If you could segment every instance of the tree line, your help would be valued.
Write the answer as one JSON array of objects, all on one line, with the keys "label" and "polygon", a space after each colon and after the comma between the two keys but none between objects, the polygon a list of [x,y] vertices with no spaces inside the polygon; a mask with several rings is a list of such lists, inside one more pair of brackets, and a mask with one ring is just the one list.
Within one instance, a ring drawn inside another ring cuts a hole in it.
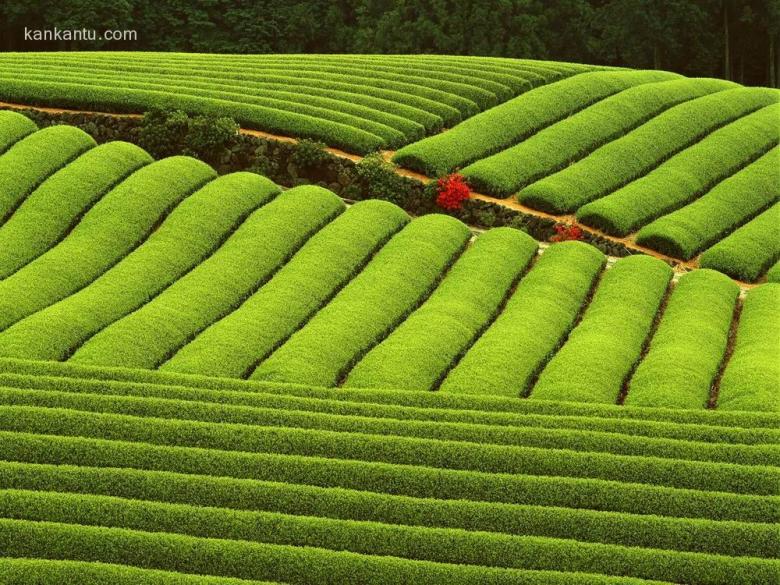
[{"label": "tree line", "polygon": [[[780,0],[258,0],[114,0],[110,3],[102,0],[5,0],[0,5],[2,48],[11,51],[77,50],[129,50],[238,53],[427,53],[519,57],[670,70],[691,76],[722,77],[746,84],[777,87],[780,68]],[[115,42],[66,40],[31,41],[24,31],[51,29],[136,30],[135,40]]]}]

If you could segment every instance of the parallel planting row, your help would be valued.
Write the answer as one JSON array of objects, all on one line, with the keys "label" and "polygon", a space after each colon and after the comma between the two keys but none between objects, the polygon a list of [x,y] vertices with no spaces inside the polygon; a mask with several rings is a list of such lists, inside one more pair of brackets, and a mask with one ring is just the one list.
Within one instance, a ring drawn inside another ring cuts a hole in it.
[{"label": "parallel planting row", "polygon": [[718,269],[740,280],[755,281],[780,259],[780,241],[770,226],[778,224],[776,204],[780,198],[780,116],[779,91],[765,88],[745,88],[723,80],[682,78],[665,72],[605,71],[586,73],[537,88],[474,117],[447,132],[404,147],[395,154],[396,163],[436,176],[459,168],[475,189],[500,198],[516,195],[521,204],[553,214],[576,214],[577,221],[617,237],[635,233],[638,244],[686,261],[701,254],[700,266]]},{"label": "parallel planting row", "polygon": [[435,176],[459,169],[476,190],[498,197],[516,197],[523,205],[552,214],[575,214],[578,222],[613,236],[634,235],[637,244],[751,282],[761,279],[780,259],[780,239],[773,232],[780,196],[779,91],[766,88],[746,88],[725,80],[685,78],[670,72],[602,68],[555,62],[474,57],[337,55],[228,55],[94,52],[86,53],[7,53],[0,56],[0,101],[104,111],[139,113],[156,107],[181,109],[189,112],[232,116],[244,126],[301,138],[313,138],[358,154],[400,147],[393,160],[400,165]]},{"label": "parallel planting row", "polygon": [[734,282],[713,270],[694,271],[673,284],[670,266],[650,256],[628,256],[605,270],[606,257],[596,249],[577,241],[555,244],[538,256],[537,243],[520,230],[496,228],[475,238],[466,226],[450,216],[428,215],[413,219],[389,202],[367,200],[348,207],[331,192],[311,185],[283,191],[257,174],[237,173],[219,176],[204,163],[182,156],[152,162],[142,150],[120,142],[97,146],[82,132],[66,125],[36,132],[21,115],[6,113],[0,120],[3,134],[18,139],[0,155],[0,175],[4,184],[0,241],[3,250],[0,279],[0,356],[147,369],[329,387],[437,390],[447,395],[488,394],[546,400],[671,407],[769,411],[778,409],[778,321],[764,316],[778,313],[780,284],[768,283],[750,291],[744,303]]},{"label": "parallel planting row", "polygon": [[241,55],[200,55],[165,53],[88,53],[5,53],[0,56],[0,100],[30,104],[119,112],[143,112],[154,107],[182,109],[188,112],[231,116],[244,126],[287,135],[317,139],[357,154],[401,146],[447,127],[531,89],[594,68],[582,65],[528,60],[434,56]]},{"label": "parallel planting row", "polygon": [[[775,582],[780,572],[778,537],[778,423],[776,414],[578,405],[403,390],[334,390],[129,369],[105,369],[71,364],[0,359],[0,568],[4,584],[119,583],[236,585],[240,583],[471,584],[612,584],[671,583],[691,585],[763,584]],[[694,279],[677,291],[677,306],[690,300]],[[729,292],[716,285],[708,289],[713,295]]]}]

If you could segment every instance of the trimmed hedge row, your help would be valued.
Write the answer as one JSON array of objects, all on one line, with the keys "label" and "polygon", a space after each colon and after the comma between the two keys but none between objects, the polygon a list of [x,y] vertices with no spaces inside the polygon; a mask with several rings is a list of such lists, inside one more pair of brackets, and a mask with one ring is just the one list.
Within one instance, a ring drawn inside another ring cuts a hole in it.
[{"label": "trimmed hedge row", "polygon": [[393,557],[369,555],[311,547],[302,547],[200,538],[166,533],[153,533],[123,529],[13,520],[0,520],[0,544],[9,554],[25,557],[98,561],[106,563],[123,563],[146,568],[256,579],[277,579],[294,585],[324,584],[390,585],[420,583],[432,585],[458,585],[478,582],[484,585],[509,585],[521,582],[528,585],[663,585],[659,583],[623,577],[613,577],[581,573],[509,569],[407,560]]},{"label": "trimmed hedge row", "polygon": [[[428,76],[423,77],[392,74],[368,70],[364,67],[350,71],[326,65],[314,66],[310,64],[299,69],[291,69],[289,65],[281,63],[272,63],[261,67],[255,66],[244,68],[233,65],[215,65],[197,66],[203,71],[208,71],[213,68],[212,72],[232,78],[250,79],[262,81],[266,75],[279,76],[295,79],[300,83],[331,81],[352,85],[367,86],[384,91],[385,88],[441,104],[448,113],[454,112],[456,120],[476,114],[484,108],[494,105],[495,95],[477,90],[475,94],[472,88],[460,84],[454,85],[450,83],[433,80]],[[177,65],[176,70],[181,72],[181,66]],[[187,69],[186,74],[192,73]]]},{"label": "trimmed hedge row", "polygon": [[[423,125],[399,116],[352,103],[325,97],[302,95],[284,91],[255,89],[250,93],[231,91],[217,83],[201,82],[167,81],[146,76],[136,80],[127,76],[73,75],[67,72],[53,74],[25,74],[25,80],[34,83],[48,83],[52,76],[60,82],[88,88],[98,88],[113,91],[143,91],[160,92],[200,99],[215,99],[238,104],[256,105],[282,112],[289,112],[346,125],[379,136],[388,147],[394,147],[409,141],[419,139],[426,133]],[[0,71],[0,79],[7,74]]]},{"label": "trimmed hedge row", "polygon": [[[332,75],[313,72],[308,76],[296,76],[293,71],[264,69],[265,73],[254,70],[239,71],[233,68],[226,69],[216,65],[177,64],[151,65],[148,61],[141,65],[115,61],[108,65],[100,60],[67,64],[67,70],[78,70],[120,72],[127,74],[150,74],[181,78],[190,80],[204,78],[209,81],[218,78],[228,85],[240,87],[258,86],[290,89],[294,88],[301,93],[316,95],[337,95],[331,92],[343,93],[366,104],[384,102],[392,103],[397,110],[413,113],[412,119],[422,122],[427,116],[417,119],[421,112],[437,117],[443,124],[451,125],[460,121],[462,117],[461,110],[440,100],[441,96],[447,98],[456,96],[408,83],[377,80],[360,76]],[[62,71],[62,65],[41,59],[32,67],[37,70]],[[462,101],[476,108],[472,101]],[[0,68],[4,61],[0,58]]]},{"label": "trimmed hedge row", "polygon": [[780,411],[780,362],[777,358],[780,347],[780,283],[767,283],[750,291],[743,305],[732,356],[727,365],[720,383],[718,401],[718,407],[727,410]]},{"label": "trimmed hedge row", "polygon": [[279,457],[326,458],[330,461],[356,460],[371,465],[381,462],[405,466],[418,466],[492,474],[517,474],[600,479],[690,489],[761,495],[775,495],[780,472],[777,468],[717,462],[696,461],[519,446],[489,445],[468,442],[294,428],[174,420],[27,406],[0,406],[0,428],[7,431],[139,442],[162,446],[206,448],[211,451],[219,450],[218,457],[239,452],[239,458],[247,458],[247,465],[263,464]]},{"label": "trimmed hedge row", "polygon": [[535,399],[612,403],[617,401],[633,368],[638,361],[660,307],[672,275],[672,270],[667,264],[653,257],[641,255],[620,259],[603,276],[580,323],[574,328],[560,351],[555,354],[542,372],[530,395]]},{"label": "trimmed hedge row", "polygon": [[768,282],[780,283],[780,258],[769,270],[767,273],[767,278]]},{"label": "trimmed hedge row", "polygon": [[[508,473],[491,473],[426,466],[281,454],[265,454],[88,438],[0,431],[0,453],[4,460],[18,462],[140,469],[270,481],[325,487],[334,487],[416,497],[561,507],[680,517],[774,523],[780,520],[780,496],[687,489],[642,483],[630,483],[591,477],[573,477]],[[680,468],[680,473],[696,474],[703,465],[712,473],[730,464],[687,464]],[[751,467],[767,477],[757,479],[764,489],[772,490],[771,472]],[[635,458],[610,456],[617,465]],[[536,449],[541,460],[550,451]],[[653,471],[644,469],[644,479]]]},{"label": "trimmed hedge row", "polygon": [[201,422],[219,422],[274,427],[284,427],[469,442],[484,444],[551,448],[630,455],[642,455],[664,458],[760,465],[777,465],[780,461],[780,448],[776,445],[733,445],[721,442],[715,443],[626,435],[599,429],[578,429],[498,426],[483,424],[412,420],[288,410],[134,396],[105,396],[101,394],[62,392],[47,390],[22,390],[0,387],[0,399],[7,405],[30,406]]},{"label": "trimmed hedge row", "polygon": [[0,112],[0,155],[14,144],[25,137],[33,133],[38,129],[37,125],[28,118],[16,112],[4,110]]},{"label": "trimmed hedge row", "polygon": [[[69,359],[79,363],[117,366],[154,368],[166,360],[208,326],[229,313],[272,277],[308,239],[344,210],[344,203],[330,191],[314,186],[303,186],[286,191],[250,215],[241,225],[216,251],[158,295],[132,313],[104,328],[83,344]],[[277,192],[279,188],[262,178],[263,187],[269,195]]]},{"label": "trimmed hedge row", "polygon": [[244,377],[291,335],[358,273],[387,240],[409,221],[408,215],[396,206],[386,202],[371,200],[358,202],[312,237],[273,278],[233,312],[211,325],[159,367],[163,370],[235,377]]},{"label": "trimmed hedge row", "polygon": [[566,242],[553,245],[544,252],[531,270],[520,282],[498,318],[474,344],[441,384],[440,390],[445,393],[470,394],[494,394],[518,397],[526,392],[546,360],[560,345],[565,335],[572,326],[587,295],[605,262],[604,256],[593,247],[577,242]]},{"label": "trimmed hedge row", "polygon": [[472,234],[460,221],[445,215],[429,215],[415,219],[388,242],[362,271],[301,329],[254,370],[252,379],[302,383],[324,386],[334,386],[364,354],[379,342],[416,308],[438,284],[442,274],[461,252]]},{"label": "trimmed hedge row", "polygon": [[479,236],[474,243],[457,261],[429,299],[384,340],[359,361],[346,378],[344,386],[365,388],[369,387],[420,390],[433,390],[457,360],[480,335],[500,309],[502,303],[537,251],[538,243],[523,232],[509,228],[496,228]]},{"label": "trimmed hedge row", "polygon": [[655,71],[600,71],[577,75],[530,91],[463,122],[445,133],[430,137],[401,149],[394,156],[393,161],[403,166],[434,176],[440,175],[517,144],[535,132],[558,121],[599,100],[636,85],[679,78],[677,74]]},{"label": "trimmed hedge row", "polygon": [[636,406],[659,406],[671,408],[704,408],[708,406],[712,387],[724,358],[739,288],[734,281],[720,273],[704,269],[685,274],[675,287],[648,350],[631,380],[625,403]]},{"label": "trimmed hedge row", "polygon": [[[269,56],[248,60],[240,56],[148,54],[143,55],[82,53],[70,54],[6,54],[0,61],[0,70],[8,99],[39,100],[43,103],[70,101],[74,106],[128,111],[155,106],[178,107],[169,100],[178,98],[179,106],[192,112],[214,111],[214,98],[224,108],[234,106],[230,114],[266,130],[303,135],[359,152],[369,152],[370,135],[390,148],[452,124],[550,80],[595,68],[564,66],[552,63],[521,63],[456,60],[430,56],[391,56],[379,59],[362,56],[299,56],[284,58]],[[27,85],[16,84],[20,67],[25,69]],[[128,89],[124,97],[116,93],[120,88]],[[343,125],[364,132],[349,132]],[[308,120],[318,120],[322,130]]]},{"label": "trimmed hedge row", "polygon": [[58,243],[88,210],[93,205],[108,192],[132,173],[153,160],[146,152],[132,144],[124,142],[112,142],[91,149],[48,178],[28,196],[16,211],[0,229],[0,249],[4,249],[0,261],[0,280],[5,278],[39,256]]},{"label": "trimmed hedge row", "polygon": [[[182,412],[210,412],[214,408],[228,409],[230,414],[219,414],[235,422],[243,422],[244,407],[249,407],[251,412],[276,412],[279,421],[295,421],[318,420],[317,413],[386,420],[373,423],[384,429],[393,428],[394,421],[441,423],[435,427],[441,430],[455,424],[460,431],[463,425],[477,425],[481,432],[490,427],[501,429],[538,429],[564,429],[616,433],[629,436],[674,439],[699,442],[699,447],[694,451],[700,457],[711,456],[714,452],[700,443],[716,444],[718,458],[731,450],[727,446],[768,445],[780,444],[780,431],[770,428],[746,428],[694,424],[681,417],[678,422],[662,422],[637,418],[606,418],[597,415],[577,416],[565,411],[558,414],[518,414],[464,410],[452,410],[354,402],[265,393],[247,384],[246,390],[217,390],[186,386],[167,386],[158,384],[61,378],[12,374],[0,374],[1,395],[11,403],[32,404],[53,404],[64,407],[83,403],[79,397],[69,398],[67,394],[87,394],[86,401],[96,394],[104,396],[102,404],[133,405],[135,397],[151,401],[146,404],[164,406],[170,403],[158,399],[172,399]],[[755,454],[737,450],[735,454],[751,462]],[[618,412],[639,412],[643,410],[626,407]],[[309,419],[306,413],[312,413],[315,418]],[[284,417],[282,411],[291,411]]]},{"label": "trimmed hedge row", "polygon": [[688,260],[705,248],[721,239],[775,202],[780,194],[780,147],[775,147],[756,161],[721,182],[700,198],[680,209],[656,220],[641,229],[636,236],[637,243],[668,255]]},{"label": "trimmed hedge row", "polygon": [[64,240],[4,280],[0,281],[0,331],[23,318],[48,306],[82,288],[119,261],[148,237],[158,224],[177,204],[216,176],[215,171],[204,163],[188,157],[171,157],[140,168],[108,193],[89,210]]},{"label": "trimmed hedge row", "polygon": [[[275,54],[246,57],[233,55],[191,55],[190,59],[173,56],[169,53],[145,54],[141,56],[128,53],[123,56],[126,61],[147,63],[152,62],[173,66],[189,62],[206,67],[222,67],[229,70],[246,71],[262,71],[267,68],[282,68],[300,73],[319,71],[349,75],[363,75],[378,79],[396,80],[400,77],[405,81],[464,97],[478,104],[483,110],[513,96],[512,84],[520,90],[528,87],[528,83],[514,75],[489,73],[473,66],[442,67],[430,62],[420,63],[426,56],[401,56],[399,61],[393,62],[383,57],[344,55],[312,55],[308,54],[286,55]],[[94,59],[90,53],[80,53],[79,58]]]},{"label": "trimmed hedge row", "polygon": [[5,490],[0,492],[0,514],[9,519],[78,524],[82,526],[109,527],[222,540],[226,548],[242,543],[260,543],[306,547],[423,561],[484,567],[583,572],[664,580],[670,582],[713,585],[769,583],[778,573],[780,561],[750,557],[736,557],[585,542],[571,540],[436,528],[247,511],[133,500],[106,496]]},{"label": "trimmed hedge row", "polygon": [[40,585],[60,585],[64,583],[77,583],[81,585],[104,585],[108,583],[115,585],[275,585],[269,581],[254,581],[206,575],[197,575],[133,567],[126,565],[97,562],[0,557],[0,572],[3,576],[4,585],[29,585],[33,583]]},{"label": "trimmed hedge row", "polygon": [[736,88],[697,98],[671,108],[624,136],[601,147],[583,159],[526,187],[518,193],[518,201],[531,207],[554,213],[570,213],[587,203],[614,191],[649,172],[677,153],[691,146],[717,129],[755,111],[778,102],[780,95],[779,90],[763,88]]},{"label": "trimmed hedge row", "polygon": [[293,59],[278,59],[271,55],[262,62],[238,64],[232,59],[216,62],[209,60],[205,63],[194,56],[192,62],[202,66],[220,67],[224,70],[261,72],[268,69],[275,70],[285,70],[300,76],[308,77],[311,72],[320,72],[330,74],[365,76],[371,79],[393,81],[402,78],[405,82],[426,87],[455,96],[460,96],[472,102],[481,110],[494,106],[502,99],[507,99],[513,95],[509,87],[501,83],[483,80],[476,83],[473,78],[459,73],[454,75],[440,72],[433,76],[428,69],[416,69],[406,64],[393,66],[358,62],[350,56],[346,57],[346,61],[340,63],[326,60],[321,54],[312,59],[305,57]]},{"label": "trimmed hedge row", "polygon": [[739,228],[707,250],[700,256],[700,267],[718,270],[734,278],[750,282],[754,282],[780,259],[780,238],[777,233],[777,227],[780,223],[780,203],[775,203],[773,206]]},{"label": "trimmed hedge row", "polygon": [[[279,102],[279,109],[298,108],[303,105],[334,111],[338,122],[341,114],[350,114],[360,120],[376,122],[405,133],[410,132],[414,135],[424,128],[428,131],[441,129],[442,117],[420,108],[379,97],[357,93],[349,85],[347,90],[330,87],[301,85],[301,80],[296,84],[294,78],[280,78],[292,81],[292,85],[281,81],[274,82],[266,78],[261,81],[219,79],[218,84],[214,79],[214,72],[206,72],[199,68],[192,70],[196,75],[178,71],[160,73],[152,68],[138,67],[136,71],[119,71],[112,66],[103,67],[91,65],[72,65],[65,69],[55,66],[24,66],[29,78],[44,81],[55,74],[57,78],[78,83],[130,87],[143,89],[142,85],[157,85],[163,88],[177,88],[186,91],[210,90],[235,94],[238,100],[247,103],[262,103],[251,98],[260,97]],[[0,61],[0,72],[13,72],[14,68],[4,67]],[[297,86],[292,92],[290,85]]]},{"label": "trimmed hedge row", "polygon": [[236,231],[249,214],[279,193],[279,188],[267,179],[251,173],[235,173],[217,178],[179,204],[147,240],[95,280],[74,294],[22,320],[0,333],[0,355],[56,360],[65,360],[88,339],[104,328],[142,306],[210,255]]},{"label": "trimmed hedge row", "polygon": [[0,225],[6,222],[28,195],[51,175],[65,166],[77,157],[96,145],[94,139],[78,128],[67,126],[55,126],[34,132],[19,140],[0,156]]},{"label": "trimmed hedge row", "polygon": [[736,83],[713,79],[680,79],[644,84],[624,90],[546,128],[517,145],[471,164],[462,171],[474,188],[482,192],[500,197],[508,197],[525,186],[568,165],[604,144],[616,139],[672,106],[704,95],[737,87]]},{"label": "trimmed hedge row", "polygon": [[719,182],[745,167],[777,146],[779,137],[777,121],[780,116],[780,103],[762,109],[713,132],[696,144],[678,154],[660,166],[639,179],[604,197],[580,207],[576,213],[577,220],[585,224],[600,229],[611,235],[624,236],[650,221],[692,202],[708,191]]},{"label": "trimmed hedge row", "polygon": [[622,407],[618,409],[606,404],[518,400],[514,397],[487,395],[474,396],[449,393],[353,388],[347,393],[340,389],[221,378],[138,369],[87,366],[71,363],[31,361],[0,357],[0,375],[4,382],[45,387],[50,384],[69,385],[125,386],[134,384],[157,385],[171,392],[202,388],[201,396],[217,391],[243,397],[264,393],[275,400],[313,399],[315,404],[331,403],[327,408],[340,408],[336,403],[343,402],[345,408],[387,407],[427,409],[437,417],[453,417],[447,420],[473,420],[510,421],[526,416],[579,417],[598,417],[631,424],[635,421],[650,421],[689,425],[706,425],[714,432],[727,434],[735,432],[755,443],[755,436],[778,438],[778,414],[762,412],[733,412],[713,410],[683,411],[678,409]]},{"label": "trimmed hedge row", "polygon": [[772,524],[669,517],[568,508],[412,497],[337,488],[326,488],[296,484],[141,470],[0,462],[0,488],[22,490],[50,490],[53,485],[61,493],[80,493],[252,511],[265,511],[348,520],[359,520],[411,526],[422,526],[567,539],[661,549],[741,556],[775,557],[778,550],[778,536]]},{"label": "trimmed hedge row", "polygon": [[221,99],[181,95],[159,91],[102,87],[54,81],[38,82],[0,77],[0,100],[17,101],[38,105],[56,105],[60,107],[89,107],[95,109],[124,112],[136,112],[154,109],[180,109],[194,113],[219,116],[229,115],[244,126],[258,128],[266,131],[323,141],[333,146],[340,147],[359,154],[366,154],[387,146],[386,141],[376,134],[342,123],[318,118],[303,114],[250,104],[243,104]]}]

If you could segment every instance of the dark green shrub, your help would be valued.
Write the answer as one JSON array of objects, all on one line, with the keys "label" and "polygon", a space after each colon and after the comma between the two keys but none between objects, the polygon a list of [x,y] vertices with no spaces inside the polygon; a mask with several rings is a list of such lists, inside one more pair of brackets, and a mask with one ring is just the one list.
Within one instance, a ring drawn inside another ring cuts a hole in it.
[{"label": "dark green shrub", "polygon": [[396,174],[394,169],[394,165],[385,161],[378,152],[367,156],[355,165],[355,172],[363,188],[361,198],[367,199],[372,198],[387,200],[403,207],[407,204],[409,187],[406,179]]},{"label": "dark green shrub", "polygon": [[170,156],[183,151],[189,124],[189,118],[186,113],[179,111],[153,110],[145,113],[143,117],[139,138],[140,146],[157,159]]},{"label": "dark green shrub", "polygon": [[299,141],[291,157],[291,161],[299,167],[308,168],[315,167],[328,161],[329,155],[326,149],[326,145],[322,142],[306,139]]}]

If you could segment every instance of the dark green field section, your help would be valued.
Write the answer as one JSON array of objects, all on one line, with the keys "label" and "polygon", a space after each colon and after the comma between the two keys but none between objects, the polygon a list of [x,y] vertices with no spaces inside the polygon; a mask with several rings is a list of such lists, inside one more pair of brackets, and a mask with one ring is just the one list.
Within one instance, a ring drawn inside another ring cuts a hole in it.
[{"label": "dark green field section", "polygon": [[776,414],[624,407],[453,395],[426,391],[371,389],[346,390],[63,363],[1,359],[0,368],[0,561],[4,583],[207,583],[540,583],[607,583],[762,584],[774,581],[780,570],[778,533],[780,436]]},{"label": "dark green field section", "polygon": [[598,68],[584,65],[516,59],[433,56],[307,55],[219,55],[159,53],[62,53],[5,53],[0,56],[0,100],[40,105],[136,113],[155,107],[180,109],[193,113],[229,115],[246,127],[288,135],[317,139],[358,154],[408,144],[537,87]]},{"label": "dark green field section", "polygon": [[[141,149],[119,141],[95,146],[73,127],[60,126],[21,135],[0,159],[14,183],[14,209],[0,228],[0,357],[66,362],[78,365],[130,368],[345,389],[386,388],[437,392],[451,397],[479,394],[519,399],[667,407],[686,409],[723,408],[746,411],[778,411],[777,320],[755,317],[756,311],[776,312],[779,285],[767,282],[741,295],[732,280],[712,270],[700,270],[677,279],[665,262],[642,254],[610,262],[598,249],[578,241],[542,246],[519,229],[497,228],[476,234],[454,217],[434,214],[413,218],[391,203],[368,199],[348,206],[332,192],[313,185],[284,190],[259,175],[241,172],[219,176],[207,164],[181,155],[153,162]],[[17,151],[29,161],[26,172],[13,174]],[[59,138],[72,147],[67,161]],[[21,119],[9,115],[7,125],[17,127]]]}]

